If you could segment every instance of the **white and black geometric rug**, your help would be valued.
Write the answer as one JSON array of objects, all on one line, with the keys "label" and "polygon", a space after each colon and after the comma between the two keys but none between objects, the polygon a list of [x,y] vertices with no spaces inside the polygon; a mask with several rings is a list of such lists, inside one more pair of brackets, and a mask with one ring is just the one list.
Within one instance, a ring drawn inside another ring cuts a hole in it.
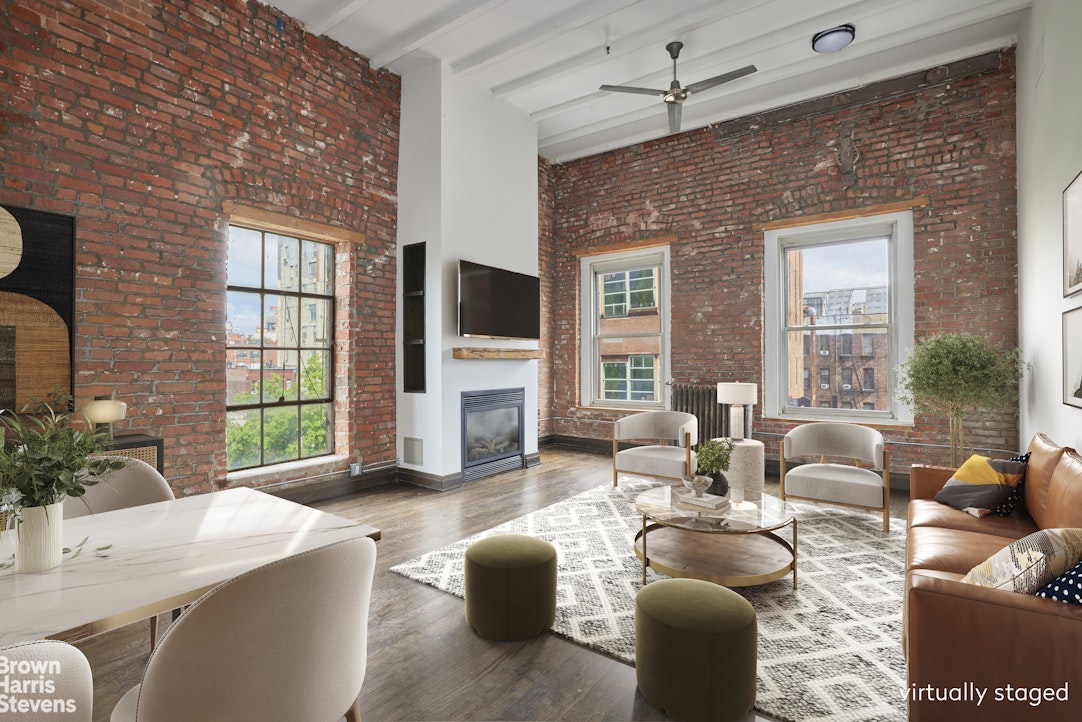
[{"label": "white and black geometric rug", "polygon": [[[799,588],[793,591],[791,576],[765,585],[733,589],[749,599],[757,611],[759,638],[757,709],[777,718],[794,722],[882,722],[905,719],[905,668],[900,645],[905,539],[904,521],[896,521],[888,535],[881,532],[881,516],[796,502],[800,529],[798,554]],[[636,496],[658,482],[623,479],[619,488],[606,484],[396,566],[391,571],[460,597],[463,593],[463,559],[466,548],[477,539],[500,534],[528,534],[554,544],[558,555],[557,611],[553,631],[562,637],[634,665],[634,598],[641,585],[642,567],[631,546],[642,521],[632,502]],[[648,568],[648,581],[666,577]]]}]

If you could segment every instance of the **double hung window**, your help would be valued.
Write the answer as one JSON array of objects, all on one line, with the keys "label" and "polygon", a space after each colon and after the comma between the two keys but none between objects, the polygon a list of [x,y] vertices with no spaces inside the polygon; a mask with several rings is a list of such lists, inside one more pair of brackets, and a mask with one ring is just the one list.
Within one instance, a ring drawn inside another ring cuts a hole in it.
[{"label": "double hung window", "polygon": [[582,302],[583,313],[582,396],[584,405],[627,407],[645,406],[661,407],[664,403],[664,379],[668,365],[667,248],[650,248],[643,251],[600,255],[582,258]]},{"label": "double hung window", "polygon": [[767,231],[766,238],[766,359],[767,379],[764,412],[771,416],[884,422],[909,422],[912,418],[898,402],[894,386],[894,370],[913,341],[912,216],[907,212]]}]

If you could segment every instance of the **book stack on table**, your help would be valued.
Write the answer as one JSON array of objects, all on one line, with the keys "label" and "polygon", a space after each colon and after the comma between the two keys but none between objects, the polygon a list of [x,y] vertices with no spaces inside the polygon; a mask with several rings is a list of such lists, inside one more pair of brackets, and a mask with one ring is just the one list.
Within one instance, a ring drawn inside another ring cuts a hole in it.
[{"label": "book stack on table", "polygon": [[680,497],[681,503],[706,509],[717,512],[722,512],[726,510],[730,507],[730,500],[728,497],[709,494],[704,494],[698,497],[690,493]]}]

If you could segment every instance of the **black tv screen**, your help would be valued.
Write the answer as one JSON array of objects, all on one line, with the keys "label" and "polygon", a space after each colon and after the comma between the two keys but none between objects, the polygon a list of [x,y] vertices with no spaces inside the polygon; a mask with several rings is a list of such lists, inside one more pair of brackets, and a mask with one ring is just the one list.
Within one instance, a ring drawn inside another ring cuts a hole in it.
[{"label": "black tv screen", "polygon": [[538,277],[459,260],[459,334],[464,336],[507,338],[540,339],[540,286]]}]

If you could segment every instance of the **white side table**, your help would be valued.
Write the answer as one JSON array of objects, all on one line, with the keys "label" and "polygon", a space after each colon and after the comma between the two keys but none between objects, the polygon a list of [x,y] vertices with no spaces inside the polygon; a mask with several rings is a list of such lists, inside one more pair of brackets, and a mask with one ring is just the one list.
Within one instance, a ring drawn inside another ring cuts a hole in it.
[{"label": "white side table", "polygon": [[731,455],[729,469],[723,473],[732,487],[762,492],[765,484],[765,448],[763,442],[752,439],[733,439],[734,447]]}]

